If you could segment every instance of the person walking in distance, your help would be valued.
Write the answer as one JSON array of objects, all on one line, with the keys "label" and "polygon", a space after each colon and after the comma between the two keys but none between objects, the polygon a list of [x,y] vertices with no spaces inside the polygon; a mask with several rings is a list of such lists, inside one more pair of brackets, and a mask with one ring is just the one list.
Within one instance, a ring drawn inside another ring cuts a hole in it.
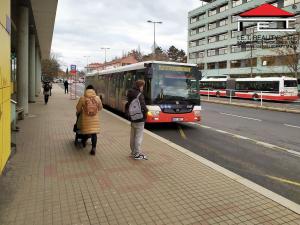
[{"label": "person walking in distance", "polygon": [[52,86],[53,88],[52,82],[49,82],[50,88],[50,96],[52,96]]},{"label": "person walking in distance", "polygon": [[51,88],[49,82],[44,82],[43,87],[44,101],[46,105],[48,102]]},{"label": "person walking in distance", "polygon": [[145,85],[145,81],[143,80],[137,80],[134,87],[128,91],[127,96],[126,113],[131,122],[130,146],[131,150],[131,155],[134,159],[138,160],[143,159],[147,159],[146,155],[144,155],[141,151],[141,146],[142,144],[144,127],[147,116],[148,110],[146,106],[143,91]]},{"label": "person walking in distance", "polygon": [[88,85],[84,94],[84,96],[80,97],[80,98],[76,107],[77,113],[80,114],[81,118],[80,123],[80,130],[81,132],[84,136],[82,140],[82,146],[85,147],[88,136],[91,136],[92,142],[92,148],[90,152],[91,155],[95,155],[96,151],[97,139],[97,134],[100,133],[100,122],[99,111],[101,111],[103,107],[100,98],[97,96],[93,86],[92,85]]},{"label": "person walking in distance", "polygon": [[68,87],[69,85],[68,80],[65,80],[64,82],[65,94],[68,94]]}]

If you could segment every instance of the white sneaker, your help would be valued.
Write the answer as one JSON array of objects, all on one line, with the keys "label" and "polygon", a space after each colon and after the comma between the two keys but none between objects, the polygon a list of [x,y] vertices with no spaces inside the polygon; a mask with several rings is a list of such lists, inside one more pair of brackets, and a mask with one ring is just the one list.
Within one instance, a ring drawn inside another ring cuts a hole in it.
[{"label": "white sneaker", "polygon": [[140,153],[134,156],[135,161],[136,160],[148,160],[148,158],[146,157],[147,156],[141,153]]}]

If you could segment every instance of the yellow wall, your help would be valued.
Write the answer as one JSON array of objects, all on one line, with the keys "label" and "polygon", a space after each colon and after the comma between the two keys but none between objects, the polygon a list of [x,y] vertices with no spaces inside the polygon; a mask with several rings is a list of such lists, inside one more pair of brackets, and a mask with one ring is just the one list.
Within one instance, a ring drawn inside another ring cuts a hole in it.
[{"label": "yellow wall", "polygon": [[10,17],[10,4],[11,6],[10,0],[0,0],[0,24],[1,22],[0,31],[0,44],[1,42],[0,51],[0,175],[7,161],[10,154],[11,132],[10,123],[11,111],[10,100],[11,90],[10,86],[11,84],[10,79],[11,75],[10,68],[10,57],[11,51],[10,46],[11,38],[9,33],[5,30],[6,24],[7,16]]}]

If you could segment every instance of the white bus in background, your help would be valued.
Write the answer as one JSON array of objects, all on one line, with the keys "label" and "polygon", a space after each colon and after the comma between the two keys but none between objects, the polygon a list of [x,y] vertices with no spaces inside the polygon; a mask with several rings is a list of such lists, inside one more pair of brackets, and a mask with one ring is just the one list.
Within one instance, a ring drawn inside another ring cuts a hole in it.
[{"label": "white bus in background", "polygon": [[200,84],[200,95],[209,95],[219,97],[234,97],[248,99],[252,99],[256,100],[258,99],[278,101],[294,101],[298,99],[298,84],[296,78],[286,77],[257,77],[253,78],[205,78],[201,79]]}]

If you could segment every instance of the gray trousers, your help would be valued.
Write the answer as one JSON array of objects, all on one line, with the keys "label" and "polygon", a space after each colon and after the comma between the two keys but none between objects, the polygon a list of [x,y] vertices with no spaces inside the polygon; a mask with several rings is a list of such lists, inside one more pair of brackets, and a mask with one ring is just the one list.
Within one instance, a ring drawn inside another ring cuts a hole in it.
[{"label": "gray trousers", "polygon": [[131,153],[132,155],[136,155],[140,153],[141,151],[141,146],[143,138],[143,134],[144,126],[145,123],[143,122],[133,123],[132,121],[131,125],[131,129],[130,142]]}]

